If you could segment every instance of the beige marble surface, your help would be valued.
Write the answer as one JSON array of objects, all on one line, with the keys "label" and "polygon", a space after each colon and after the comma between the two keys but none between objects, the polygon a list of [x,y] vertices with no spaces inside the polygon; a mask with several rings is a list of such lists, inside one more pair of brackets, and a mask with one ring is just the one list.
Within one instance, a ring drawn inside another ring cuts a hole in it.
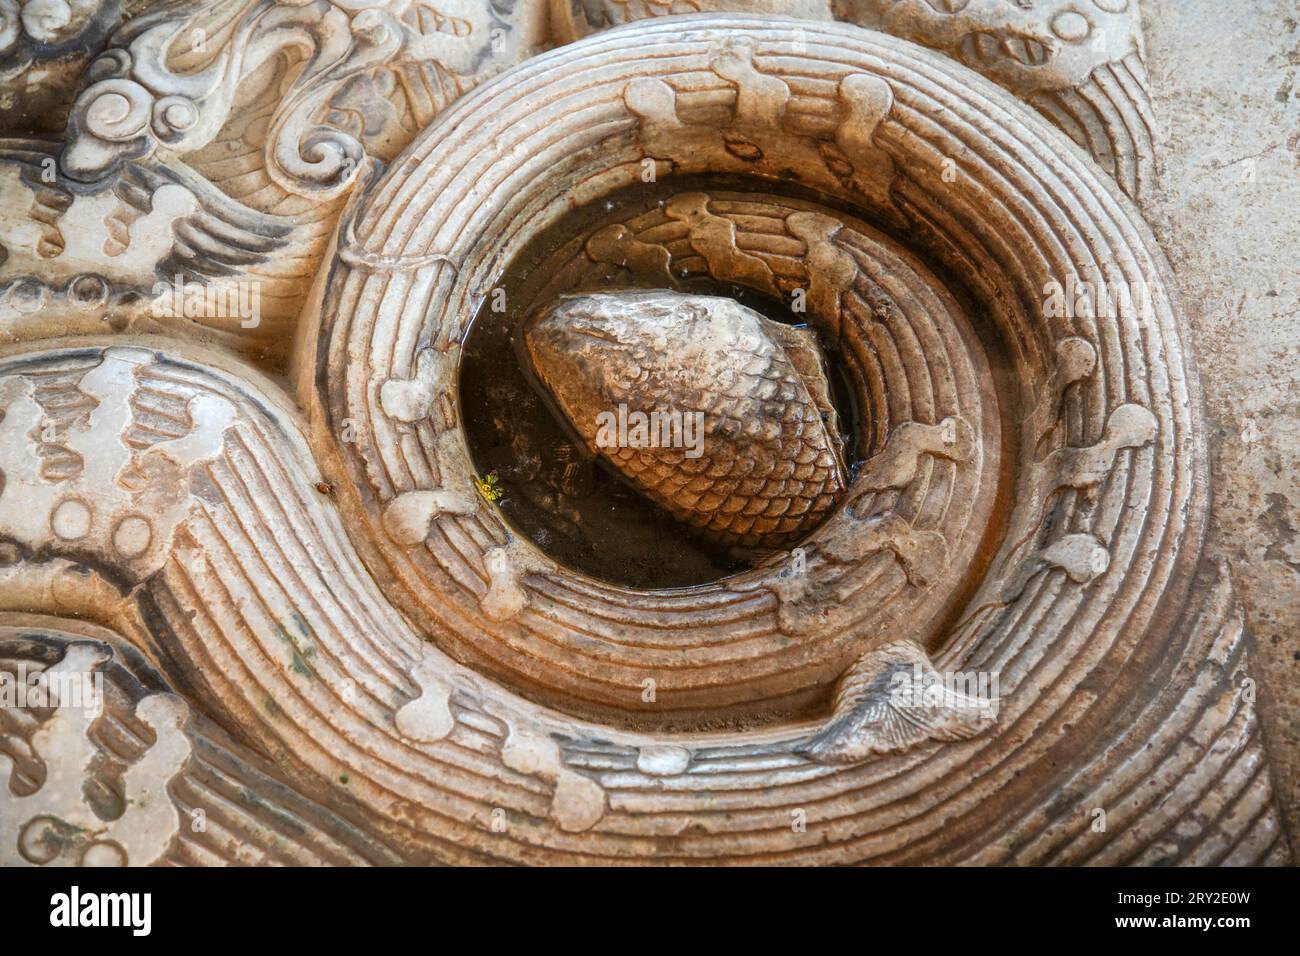
[{"label": "beige marble surface", "polygon": [[1210,551],[1231,560],[1253,637],[1251,668],[1259,683],[1263,731],[1293,849],[1300,847],[1300,496],[1296,476],[1300,461],[1300,242],[1300,12],[1293,0],[1261,0],[1233,5],[1230,15],[1218,0],[1148,0],[1143,7],[1152,91],[1164,138],[1158,187],[1147,202],[1147,214],[1174,267],[1196,332],[1214,473]]}]

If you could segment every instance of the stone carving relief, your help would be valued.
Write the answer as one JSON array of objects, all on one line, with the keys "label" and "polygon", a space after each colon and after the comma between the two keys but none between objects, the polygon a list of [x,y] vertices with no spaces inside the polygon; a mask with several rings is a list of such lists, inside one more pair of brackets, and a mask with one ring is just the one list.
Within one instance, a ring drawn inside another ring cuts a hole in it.
[{"label": "stone carving relief", "polygon": [[202,325],[208,340],[221,342],[254,359],[282,365],[293,339],[295,319],[351,189],[371,177],[452,101],[489,75],[538,48],[543,40],[536,13],[508,0],[435,5],[417,1],[277,3],[272,0],[217,1],[143,9],[109,35],[86,68],[61,141],[8,141],[0,158],[0,172],[8,198],[0,268],[0,308],[6,337],[20,336],[34,313],[59,314],[71,329],[91,335],[110,330],[174,333],[176,326]]},{"label": "stone carving relief", "polygon": [[839,15],[868,28],[882,30],[942,51],[999,83],[1036,108],[1096,159],[1130,197],[1138,198],[1149,185],[1155,156],[1155,121],[1148,92],[1138,0],[1041,0],[1027,4],[1002,0],[836,0]]},{"label": "stone carving relief", "polygon": [[[1105,864],[1289,862],[1260,735],[1232,571],[1204,547],[1210,491],[1196,369],[1183,306],[1139,206],[1153,153],[1136,3],[776,2],[569,0],[212,0],[192,5],[28,5],[5,21],[14,76],[73,50],[86,63],[57,141],[8,123],[0,153],[0,667],[100,686],[100,708],[0,707],[0,861],[20,864],[618,862]],[[600,481],[627,500],[656,502],[730,571],[659,588],[589,573],[552,547],[560,526],[595,535],[581,502]],[[486,468],[468,378],[477,361],[508,362],[567,438],[553,447],[524,427],[510,453],[522,459],[546,445],[535,488]],[[701,453],[600,444],[593,417],[620,404],[700,417]],[[1082,283],[1130,289],[1117,308],[1052,307],[1045,290]]]},{"label": "stone carving relief", "polygon": [[[780,7],[771,11],[812,20],[838,19],[904,38],[940,50],[1005,87],[1038,110],[1094,157],[1129,196],[1137,198],[1152,180],[1157,132],[1148,90],[1138,0],[826,0],[757,4],[750,0],[690,0],[689,4],[602,2],[557,2],[558,37],[567,41],[599,29],[637,19],[698,11],[756,13],[763,7]],[[798,49],[809,41],[809,35],[794,33],[792,42]]]},{"label": "stone carving relief", "polygon": [[[287,786],[269,762],[239,745],[175,694],[137,650],[103,629],[31,615],[6,614],[0,632],[7,677],[31,682],[31,674],[44,675],[51,695],[28,707],[7,707],[3,712],[0,777],[7,781],[6,799],[0,806],[0,862],[7,866],[70,865],[74,866],[246,864],[353,864],[398,862],[399,858],[308,797]],[[302,822],[302,828],[284,826],[285,821]]]}]

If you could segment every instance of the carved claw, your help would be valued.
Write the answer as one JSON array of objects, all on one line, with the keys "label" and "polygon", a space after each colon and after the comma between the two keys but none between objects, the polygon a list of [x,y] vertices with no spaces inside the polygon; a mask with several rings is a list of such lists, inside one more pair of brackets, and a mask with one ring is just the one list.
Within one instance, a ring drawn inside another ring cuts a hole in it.
[{"label": "carved claw", "polygon": [[[944,679],[934,668],[922,648],[909,641],[900,641],[866,652],[844,673],[837,691],[833,716],[824,728],[794,751],[819,763],[844,765],[862,762],[873,754],[904,751],[926,740],[955,741],[971,737],[990,727],[996,718],[998,699],[969,695],[953,688],[957,681]],[[975,675],[963,675],[960,683],[969,688]]]}]

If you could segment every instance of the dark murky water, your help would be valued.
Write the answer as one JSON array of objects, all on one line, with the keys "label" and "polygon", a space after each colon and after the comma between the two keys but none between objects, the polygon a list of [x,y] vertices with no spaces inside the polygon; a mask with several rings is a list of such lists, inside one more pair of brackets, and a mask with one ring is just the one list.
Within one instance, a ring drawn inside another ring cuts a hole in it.
[{"label": "dark murky water", "polygon": [[[624,483],[613,469],[590,457],[555,416],[522,365],[518,340],[524,320],[546,302],[538,300],[541,288],[551,279],[557,250],[609,222],[623,220],[650,209],[666,197],[692,188],[681,180],[627,191],[567,218],[559,229],[539,236],[512,264],[503,282],[504,310],[495,312],[490,294],[473,320],[463,346],[460,376],[460,404],[470,454],[479,477],[493,475],[501,496],[495,503],[511,526],[560,563],[604,581],[646,588],[675,588],[710,582],[748,568],[748,562],[692,534],[692,530]],[[775,321],[803,324],[786,305],[743,287],[702,276],[680,278],[677,291],[730,297]],[[859,413],[836,355],[827,349],[833,396],[844,436],[847,461],[856,461]],[[598,291],[638,288],[611,269],[611,275]]]}]

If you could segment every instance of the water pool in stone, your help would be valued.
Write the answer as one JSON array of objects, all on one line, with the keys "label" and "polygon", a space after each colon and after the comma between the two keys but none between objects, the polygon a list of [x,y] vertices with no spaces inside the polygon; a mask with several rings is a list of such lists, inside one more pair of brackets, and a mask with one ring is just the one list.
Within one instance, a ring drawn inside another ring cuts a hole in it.
[{"label": "water pool in stone", "polygon": [[[511,263],[498,287],[485,296],[463,341],[458,398],[470,456],[478,477],[495,476],[496,505],[509,525],[554,560],[574,570],[609,583],[649,589],[681,588],[712,582],[747,569],[753,556],[734,554],[693,534],[690,528],[630,487],[610,468],[584,451],[529,375],[519,342],[525,320],[542,305],[538,290],[552,278],[556,251],[602,226],[648,210],[667,196],[689,187],[679,180],[654,188],[638,187],[579,210],[533,240]],[[802,321],[787,305],[749,289],[701,274],[681,277],[676,291],[729,297],[774,320],[797,325]],[[836,354],[826,348],[833,398],[844,435],[847,462],[856,461],[859,412]],[[605,281],[584,291],[615,291],[653,286],[629,284],[628,275],[612,268]]]}]

